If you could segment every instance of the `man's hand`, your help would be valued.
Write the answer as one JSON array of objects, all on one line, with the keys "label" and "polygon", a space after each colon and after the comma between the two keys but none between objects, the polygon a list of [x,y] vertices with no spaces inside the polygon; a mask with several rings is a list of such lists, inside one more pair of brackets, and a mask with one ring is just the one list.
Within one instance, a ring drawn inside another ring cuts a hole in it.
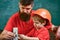
[{"label": "man's hand", "polygon": [[60,25],[57,30],[56,37],[60,39]]},{"label": "man's hand", "polygon": [[13,39],[15,35],[15,34],[9,31],[4,30],[0,35],[0,40],[6,39],[5,40],[9,39]]}]

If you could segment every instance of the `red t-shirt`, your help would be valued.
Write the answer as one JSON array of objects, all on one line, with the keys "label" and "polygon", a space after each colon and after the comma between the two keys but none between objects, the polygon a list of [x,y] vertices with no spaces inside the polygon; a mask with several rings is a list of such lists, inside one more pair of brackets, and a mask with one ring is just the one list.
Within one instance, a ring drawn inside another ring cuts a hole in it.
[{"label": "red t-shirt", "polygon": [[41,29],[37,30],[34,28],[26,35],[28,36],[37,37],[41,40],[50,40],[49,32],[48,32],[47,28],[43,27]]},{"label": "red t-shirt", "polygon": [[[45,39],[43,40],[49,39],[49,35],[48,31],[44,28],[41,29],[37,31],[36,30],[33,25],[33,22],[31,18],[30,19],[29,21],[25,22],[20,19],[19,14],[18,12],[16,13],[12,16],[11,16],[4,29],[5,30],[13,32],[13,28],[16,27],[18,28],[18,34],[22,34],[33,37],[37,37],[42,40]],[[34,12],[33,10],[31,14],[31,17]]]},{"label": "red t-shirt", "polygon": [[[19,12],[18,12],[16,13],[10,17],[9,21],[8,21],[6,26],[5,26],[4,30],[7,30],[12,32],[14,27],[18,27],[18,33],[21,34],[27,34],[33,27],[33,22],[30,16],[30,20],[26,22],[22,21],[19,16]],[[32,17],[32,13],[35,11],[32,11],[31,14]]]}]

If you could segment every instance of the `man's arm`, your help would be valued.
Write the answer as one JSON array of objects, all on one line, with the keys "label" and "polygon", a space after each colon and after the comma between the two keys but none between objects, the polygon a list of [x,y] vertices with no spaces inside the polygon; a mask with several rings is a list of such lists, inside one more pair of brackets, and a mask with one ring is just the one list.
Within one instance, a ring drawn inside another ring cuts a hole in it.
[{"label": "man's arm", "polygon": [[0,34],[0,40],[4,40],[3,39],[5,40],[14,38],[15,36],[14,37],[15,34],[9,31],[5,30]]},{"label": "man's arm", "polygon": [[39,38],[35,37],[29,37],[22,34],[19,34],[19,37],[23,40],[39,40]]}]

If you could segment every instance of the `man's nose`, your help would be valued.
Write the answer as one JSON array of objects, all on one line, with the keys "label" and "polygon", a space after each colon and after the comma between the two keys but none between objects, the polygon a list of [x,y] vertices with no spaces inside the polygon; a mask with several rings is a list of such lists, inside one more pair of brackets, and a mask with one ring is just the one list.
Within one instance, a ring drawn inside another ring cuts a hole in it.
[{"label": "man's nose", "polygon": [[24,9],[24,12],[27,13],[28,13],[28,10]]}]

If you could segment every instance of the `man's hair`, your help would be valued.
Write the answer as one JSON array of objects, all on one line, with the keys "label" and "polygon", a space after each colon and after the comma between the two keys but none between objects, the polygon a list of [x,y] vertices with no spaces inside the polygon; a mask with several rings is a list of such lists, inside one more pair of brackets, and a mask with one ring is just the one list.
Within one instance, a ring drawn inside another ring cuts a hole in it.
[{"label": "man's hair", "polygon": [[20,0],[20,3],[25,6],[32,4],[34,1],[35,0]]}]

